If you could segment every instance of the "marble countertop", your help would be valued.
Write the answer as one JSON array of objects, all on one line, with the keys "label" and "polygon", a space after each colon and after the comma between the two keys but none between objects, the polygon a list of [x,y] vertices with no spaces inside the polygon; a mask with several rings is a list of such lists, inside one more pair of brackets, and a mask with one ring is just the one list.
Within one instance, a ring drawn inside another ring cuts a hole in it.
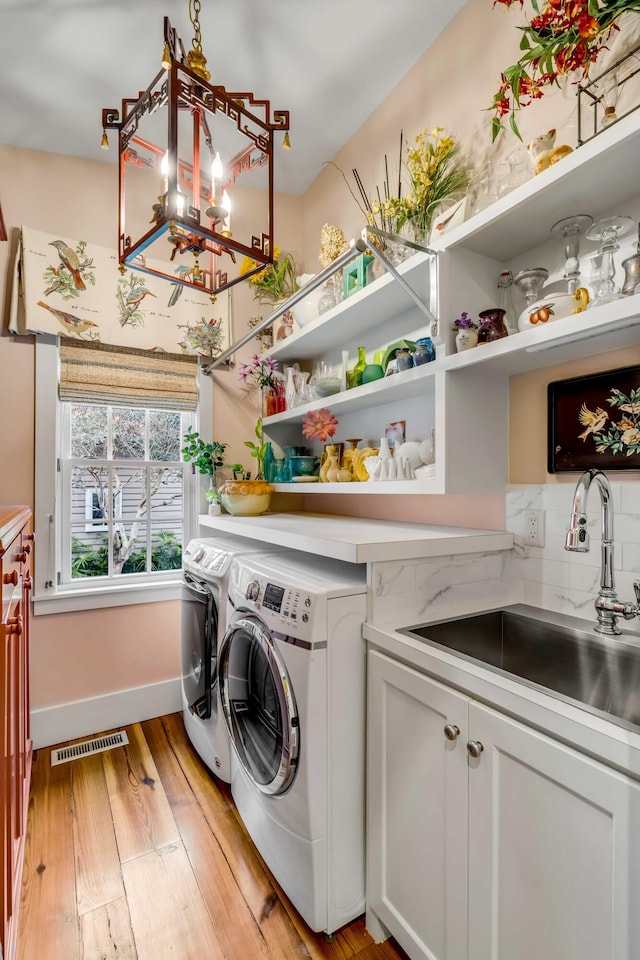
[{"label": "marble countertop", "polygon": [[402,560],[451,555],[467,554],[512,549],[514,536],[509,532],[360,518],[324,514],[294,513],[269,513],[255,517],[235,517],[226,514],[218,517],[199,516],[201,531],[211,528],[213,537],[216,531],[246,537],[267,544],[281,546],[339,560],[356,563],[390,560]]}]

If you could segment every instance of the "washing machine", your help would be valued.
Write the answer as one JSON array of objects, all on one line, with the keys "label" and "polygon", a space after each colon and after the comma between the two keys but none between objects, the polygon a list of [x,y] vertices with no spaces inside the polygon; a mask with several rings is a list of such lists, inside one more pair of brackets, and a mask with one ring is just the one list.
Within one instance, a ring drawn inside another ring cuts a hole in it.
[{"label": "washing machine", "polygon": [[365,646],[361,630],[366,613],[366,579],[364,565],[343,563],[289,551],[275,556],[240,556],[232,563],[228,595],[228,625],[219,650],[218,677],[222,707],[231,743],[231,790],[237,809],[263,859],[311,929],[330,934],[365,911],[364,813],[365,797]]},{"label": "washing machine", "polygon": [[211,539],[197,538],[190,541],[183,553],[183,574],[181,594],[181,651],[183,718],[188,737],[207,767],[228,784],[231,778],[229,737],[220,707],[216,669],[218,645],[226,629],[228,578],[233,558],[244,553],[257,553],[266,551],[264,545],[248,539],[226,535]]}]

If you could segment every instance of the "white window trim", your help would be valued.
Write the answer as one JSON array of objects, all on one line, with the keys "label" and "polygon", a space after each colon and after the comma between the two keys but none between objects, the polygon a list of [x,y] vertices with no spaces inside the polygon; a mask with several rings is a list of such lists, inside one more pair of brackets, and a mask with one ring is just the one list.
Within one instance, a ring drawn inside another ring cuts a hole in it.
[{"label": "white window trim", "polygon": [[[33,597],[35,615],[171,600],[179,598],[182,578],[178,570],[173,577],[143,584],[129,583],[89,586],[58,585],[56,572],[59,568],[59,546],[56,542],[56,510],[63,509],[59,490],[60,474],[57,469],[58,443],[61,427],[60,407],[58,397],[59,338],[49,335],[37,335],[35,353],[36,395],[35,400],[35,490],[34,521],[36,537],[36,555]],[[198,430],[207,437],[212,428],[212,378],[199,373],[199,406],[196,419]],[[185,542],[196,534],[200,496],[198,475],[194,475]]]}]

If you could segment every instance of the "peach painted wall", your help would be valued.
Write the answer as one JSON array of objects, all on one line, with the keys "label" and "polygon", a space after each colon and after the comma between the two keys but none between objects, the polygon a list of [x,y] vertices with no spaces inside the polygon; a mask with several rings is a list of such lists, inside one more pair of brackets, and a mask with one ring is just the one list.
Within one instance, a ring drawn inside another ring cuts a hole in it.
[{"label": "peach painted wall", "polygon": [[31,695],[33,709],[42,708],[172,679],[180,674],[179,648],[176,639],[179,635],[179,601],[167,601],[116,608],[109,608],[33,617],[31,641]]},{"label": "peach painted wall", "polygon": [[[500,70],[518,59],[520,34],[516,28],[522,21],[519,5],[507,10],[489,0],[470,0],[427,51],[334,158],[329,157],[344,174],[352,191],[358,196],[352,172],[356,167],[372,197],[377,184],[382,189],[385,173],[384,159],[387,154],[391,180],[397,178],[400,130],[404,131],[404,143],[411,141],[422,130],[442,126],[454,135],[477,169],[485,162],[510,153],[520,144],[510,131],[491,144],[491,114],[487,109],[500,82]],[[340,226],[348,237],[359,235],[365,220],[339,171],[328,164],[304,196],[304,252],[310,269],[318,269],[317,253],[321,225],[326,222]],[[520,113],[518,122],[525,142],[552,125],[558,127],[558,141],[573,134],[569,129],[575,102],[572,89],[570,98],[554,91]]]}]

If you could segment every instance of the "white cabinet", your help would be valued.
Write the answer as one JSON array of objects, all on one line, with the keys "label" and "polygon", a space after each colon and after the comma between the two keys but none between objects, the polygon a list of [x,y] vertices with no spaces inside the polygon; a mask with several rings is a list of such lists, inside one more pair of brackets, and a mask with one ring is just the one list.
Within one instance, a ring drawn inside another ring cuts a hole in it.
[{"label": "white cabinet", "polygon": [[[497,280],[501,270],[543,265],[550,267],[553,278],[562,282],[564,254],[562,244],[549,233],[554,222],[575,213],[588,213],[594,217],[624,213],[640,217],[640,192],[636,173],[640,131],[640,111],[634,112],[562,160],[442,237],[437,257],[416,253],[399,268],[423,302],[438,316],[443,342],[433,363],[265,419],[265,433],[279,445],[302,442],[300,428],[304,413],[327,405],[339,419],[338,439],[360,437],[375,441],[393,420],[406,420],[408,440],[423,439],[436,426],[436,471],[433,480],[377,483],[303,484],[299,492],[306,494],[340,493],[503,493],[507,481],[509,376],[639,342],[640,294],[595,307],[459,354],[453,353],[452,321],[465,310],[472,315],[497,303]],[[397,282],[387,274],[272,348],[268,354],[283,364],[324,359],[340,360],[342,350],[350,350],[350,364],[355,363],[357,346],[366,346],[368,355],[402,338],[412,339],[430,333],[424,316]],[[631,234],[615,257],[620,281],[622,259],[634,250]],[[582,240],[584,261],[594,262],[594,245]],[[278,489],[297,492],[297,485],[289,484]]]},{"label": "white cabinet", "polygon": [[[368,863],[367,898],[372,928],[377,918],[414,960],[629,960],[640,955],[640,783],[376,651],[369,652]],[[478,758],[468,755],[468,742],[483,746]],[[460,730],[454,741],[447,739],[453,725]]]},{"label": "white cabinet", "polygon": [[[467,898],[467,767],[465,747],[467,736],[467,698],[381,654],[371,652],[368,659],[367,804],[367,909],[375,914],[413,960],[462,960],[466,955]],[[461,731],[455,739],[447,740],[444,731],[446,724]]]}]

